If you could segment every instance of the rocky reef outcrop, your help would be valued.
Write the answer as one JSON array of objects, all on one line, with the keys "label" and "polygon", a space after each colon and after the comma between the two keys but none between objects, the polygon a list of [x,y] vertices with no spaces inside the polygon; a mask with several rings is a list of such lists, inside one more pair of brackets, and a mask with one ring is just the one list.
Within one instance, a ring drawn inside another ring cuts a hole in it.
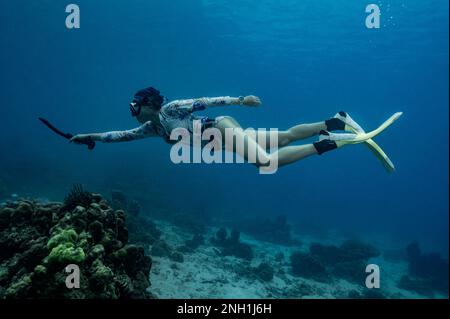
[{"label": "rocky reef outcrop", "polygon": [[240,232],[236,230],[232,230],[229,234],[226,228],[220,228],[216,233],[215,237],[211,238],[211,243],[219,248],[218,254],[224,256],[236,256],[234,257],[250,260],[253,258],[253,251],[250,245],[240,242]]},{"label": "rocky reef outcrop", "polygon": [[311,244],[309,248],[309,253],[305,253],[297,252],[292,254],[290,259],[293,273],[295,275],[320,281],[328,281],[334,278],[341,278],[364,285],[366,276],[365,270],[369,259],[379,256],[380,252],[375,247],[357,240],[347,240],[341,246],[329,245],[324,245],[316,243]]},{"label": "rocky reef outcrop", "polygon": [[400,288],[416,292],[430,297],[434,296],[435,292],[440,292],[448,295],[449,281],[449,266],[448,261],[441,257],[440,253],[422,253],[419,245],[417,242],[413,242],[406,247],[407,260],[409,264],[409,274],[402,277],[398,284]]},{"label": "rocky reef outcrop", "polygon": [[[146,255],[143,246],[128,244],[129,234],[126,224],[126,216],[124,210],[113,210],[101,196],[84,191],[80,186],[75,186],[63,203],[47,203],[31,200],[21,200],[4,204],[0,209],[0,298],[68,298],[72,299],[93,298],[149,298],[153,296],[146,290],[150,286],[149,277],[152,261],[150,257]],[[80,288],[67,289],[65,267],[71,264],[78,265],[80,272]]]},{"label": "rocky reef outcrop", "polygon": [[125,225],[128,230],[130,243],[142,245],[147,253],[151,244],[160,239],[162,233],[157,227],[155,223],[151,220],[145,214],[141,214],[141,206],[136,200],[131,198],[123,191],[116,189],[111,191],[111,198],[110,196],[111,207],[115,210],[120,210],[126,212],[126,218]]}]

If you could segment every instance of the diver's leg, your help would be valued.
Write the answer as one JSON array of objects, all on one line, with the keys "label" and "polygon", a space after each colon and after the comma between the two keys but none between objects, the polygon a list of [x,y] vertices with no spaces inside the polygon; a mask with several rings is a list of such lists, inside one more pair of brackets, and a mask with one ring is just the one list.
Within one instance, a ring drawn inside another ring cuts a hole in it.
[{"label": "diver's leg", "polygon": [[258,141],[262,147],[266,147],[266,149],[270,149],[270,140],[278,139],[278,147],[283,147],[288,145],[293,142],[319,135],[321,131],[329,131],[344,130],[347,124],[340,118],[335,117],[324,121],[314,123],[304,124],[300,124],[292,127],[285,131],[271,132],[264,131],[258,132]]},{"label": "diver's leg", "polygon": [[[321,131],[325,130],[327,131],[344,130],[346,124],[339,118],[332,118],[327,120],[315,123],[301,124],[292,127],[284,131],[257,131],[257,140],[259,144],[267,150],[270,149],[270,141],[277,139],[277,147],[281,148],[288,145],[293,142],[319,135]],[[217,117],[217,121],[225,123],[231,127],[241,127],[239,123],[234,118],[227,116]]]},{"label": "diver's leg", "polygon": [[289,137],[290,142],[292,142],[308,138],[317,135],[323,130],[327,130],[327,126],[325,121],[321,122],[320,122],[309,124],[303,124],[297,125],[288,129]]},{"label": "diver's leg", "polygon": [[[340,133],[342,134],[331,133],[327,131],[323,130],[319,132],[320,137],[318,141],[312,144],[295,146],[288,146],[280,148],[277,152],[270,154],[271,160],[273,156],[278,156],[278,167],[279,167],[295,162],[315,154],[320,155],[327,152],[337,149],[340,147],[350,144],[349,141],[354,141],[357,136],[356,134]],[[356,143],[360,143],[360,141]]]},{"label": "diver's leg", "polygon": [[319,134],[321,130],[325,130],[327,128],[324,122],[317,122],[319,123],[303,124],[297,125],[287,130],[283,131],[267,131],[265,130],[257,131],[257,140],[261,147],[265,148],[268,151],[271,147],[271,141],[277,140],[277,147],[283,147],[288,145],[293,142],[311,137]]},{"label": "diver's leg", "polygon": [[[312,155],[318,154],[318,151],[314,145],[314,144],[290,146],[281,147],[273,153],[268,153],[257,143],[255,139],[243,130],[237,130],[235,134],[237,142],[240,139],[244,140],[244,148],[239,148],[234,141],[231,141],[232,145],[227,145],[228,141],[225,141],[226,148],[235,152],[251,163],[258,167],[264,166],[268,166],[276,161],[278,167],[284,166],[296,162]],[[256,157],[254,161],[249,161],[250,155],[248,150],[256,150]]]},{"label": "diver's leg", "polygon": [[306,124],[300,124],[292,127],[287,130],[283,131],[258,131],[258,142],[261,146],[267,149],[271,148],[270,147],[270,141],[278,140],[278,147],[283,147],[293,142],[308,138],[314,136],[318,135],[320,131],[325,130],[328,128],[325,121],[321,122]]},{"label": "diver's leg", "polygon": [[281,148],[276,152],[270,155],[272,158],[277,155],[278,159],[278,168],[288,164],[296,162],[312,155],[318,154],[317,150],[313,144],[308,144],[306,145],[287,146]]},{"label": "diver's leg", "polygon": [[[273,153],[269,154],[257,143],[254,137],[245,132],[237,122],[237,121],[230,117],[223,117],[217,122],[216,127],[221,131],[224,141],[225,149],[236,153],[245,159],[258,167],[263,166],[268,166],[275,158],[279,167],[295,162],[318,153],[318,151],[314,145],[314,144],[284,147]],[[234,132],[235,139],[231,140],[231,141],[225,138],[225,129],[228,128],[235,129]],[[252,159],[249,150],[256,153]],[[239,141],[243,141],[243,143],[239,143]],[[253,162],[248,160],[253,159]]]}]

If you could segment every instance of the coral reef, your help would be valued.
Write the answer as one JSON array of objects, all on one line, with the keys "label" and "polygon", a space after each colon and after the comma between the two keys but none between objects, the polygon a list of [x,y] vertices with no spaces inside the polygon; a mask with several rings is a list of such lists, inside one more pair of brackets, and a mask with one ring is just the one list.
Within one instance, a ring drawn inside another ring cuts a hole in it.
[{"label": "coral reef", "polygon": [[233,256],[244,259],[249,260],[253,259],[253,251],[250,245],[240,242],[240,232],[236,230],[232,230],[229,235],[225,228],[220,228],[216,233],[215,237],[211,238],[211,243],[216,246],[220,248],[219,254],[223,256]]},{"label": "coral reef", "polygon": [[126,215],[126,227],[128,230],[128,234],[121,234],[124,236],[129,236],[129,242],[144,246],[145,250],[148,251],[148,247],[160,238],[161,232],[156,226],[154,222],[150,220],[147,216],[140,214],[141,210],[140,204],[135,199],[129,199],[125,193],[119,190],[113,190],[111,193],[111,202],[114,209],[121,211]]},{"label": "coral reef", "polygon": [[438,253],[433,253],[423,254],[418,243],[417,242],[413,242],[406,247],[407,258],[409,265],[409,276],[403,276],[399,282],[398,286],[404,289],[414,291],[429,296],[433,296],[435,291],[446,293],[448,296],[449,280],[449,267],[448,260],[443,259]]},{"label": "coral reef", "polygon": [[357,240],[347,240],[340,246],[328,245],[324,245],[316,243],[310,244],[309,253],[294,253],[291,257],[291,262],[293,273],[301,277],[310,278],[320,281],[328,281],[333,277],[342,278],[360,284],[364,284],[366,275],[365,270],[369,259],[379,256],[380,252],[374,247]]},{"label": "coral reef", "polygon": [[376,257],[380,255],[380,252],[374,247],[368,244],[366,244],[358,240],[347,240],[339,247],[332,245],[325,245],[314,243],[310,245],[310,253],[325,263],[336,263],[351,262],[357,260],[367,261],[368,259]]},{"label": "coral reef", "polygon": [[[44,203],[36,201],[24,200],[6,204],[0,211],[0,298],[148,298],[153,296],[146,290],[150,286],[149,277],[152,262],[150,257],[146,256],[143,247],[127,244],[128,232],[125,226],[125,214],[121,211],[114,211],[100,195],[90,194],[77,185],[66,198],[64,203]],[[66,276],[65,267],[69,264],[77,264],[80,270],[80,289],[67,289],[65,282]]]},{"label": "coral reef", "polygon": [[355,283],[364,284],[366,276],[365,269],[370,258],[378,257],[380,254],[379,250],[372,246],[373,245],[366,244],[358,240],[347,240],[339,247],[332,245],[328,246],[317,244],[312,244],[310,247],[310,254],[315,257],[320,261],[325,264],[332,276],[346,279]]},{"label": "coral reef", "polygon": [[249,219],[241,221],[235,222],[232,226],[260,240],[278,244],[290,246],[299,244],[296,240],[292,238],[291,227],[287,221],[286,216],[279,216],[274,219],[265,219],[259,218]]},{"label": "coral reef", "polygon": [[90,205],[93,199],[93,198],[92,194],[88,192],[83,189],[82,185],[78,184],[75,184],[67,195],[64,200],[64,206],[60,209],[63,211],[71,211],[77,207],[78,206],[82,207],[86,207]]}]

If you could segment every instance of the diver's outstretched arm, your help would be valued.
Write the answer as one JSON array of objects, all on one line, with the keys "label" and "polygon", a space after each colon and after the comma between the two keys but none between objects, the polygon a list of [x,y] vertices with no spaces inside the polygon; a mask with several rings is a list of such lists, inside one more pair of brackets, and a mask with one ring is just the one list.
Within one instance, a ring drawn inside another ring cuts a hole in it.
[{"label": "diver's outstretched arm", "polygon": [[75,143],[80,144],[89,140],[101,142],[105,143],[126,142],[145,138],[149,137],[158,136],[151,121],[149,121],[136,128],[130,130],[120,131],[114,131],[99,133],[82,134],[78,134],[71,138],[70,141]]},{"label": "diver's outstretched arm", "polygon": [[256,96],[251,95],[243,97],[232,97],[228,96],[218,97],[207,97],[192,99],[176,100],[169,103],[164,107],[171,108],[183,108],[193,112],[203,110],[210,107],[224,106],[235,105],[240,105],[257,107],[257,106],[261,105],[261,100]]}]

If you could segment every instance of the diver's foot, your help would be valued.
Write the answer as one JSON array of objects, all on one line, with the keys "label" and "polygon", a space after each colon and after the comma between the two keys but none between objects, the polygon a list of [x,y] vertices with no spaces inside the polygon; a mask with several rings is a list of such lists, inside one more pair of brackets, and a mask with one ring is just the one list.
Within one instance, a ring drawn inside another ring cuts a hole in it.
[{"label": "diver's foot", "polygon": [[355,121],[351,118],[349,114],[343,111],[340,111],[333,117],[340,120],[344,123],[344,127],[342,130],[350,132],[358,133],[365,133],[364,129]]},{"label": "diver's foot", "polygon": [[339,134],[335,133],[331,133],[327,131],[321,130],[319,137],[319,141],[314,143],[313,144],[319,155],[335,149],[346,144],[341,142],[349,141],[354,140],[357,134],[347,133],[343,133]]}]

